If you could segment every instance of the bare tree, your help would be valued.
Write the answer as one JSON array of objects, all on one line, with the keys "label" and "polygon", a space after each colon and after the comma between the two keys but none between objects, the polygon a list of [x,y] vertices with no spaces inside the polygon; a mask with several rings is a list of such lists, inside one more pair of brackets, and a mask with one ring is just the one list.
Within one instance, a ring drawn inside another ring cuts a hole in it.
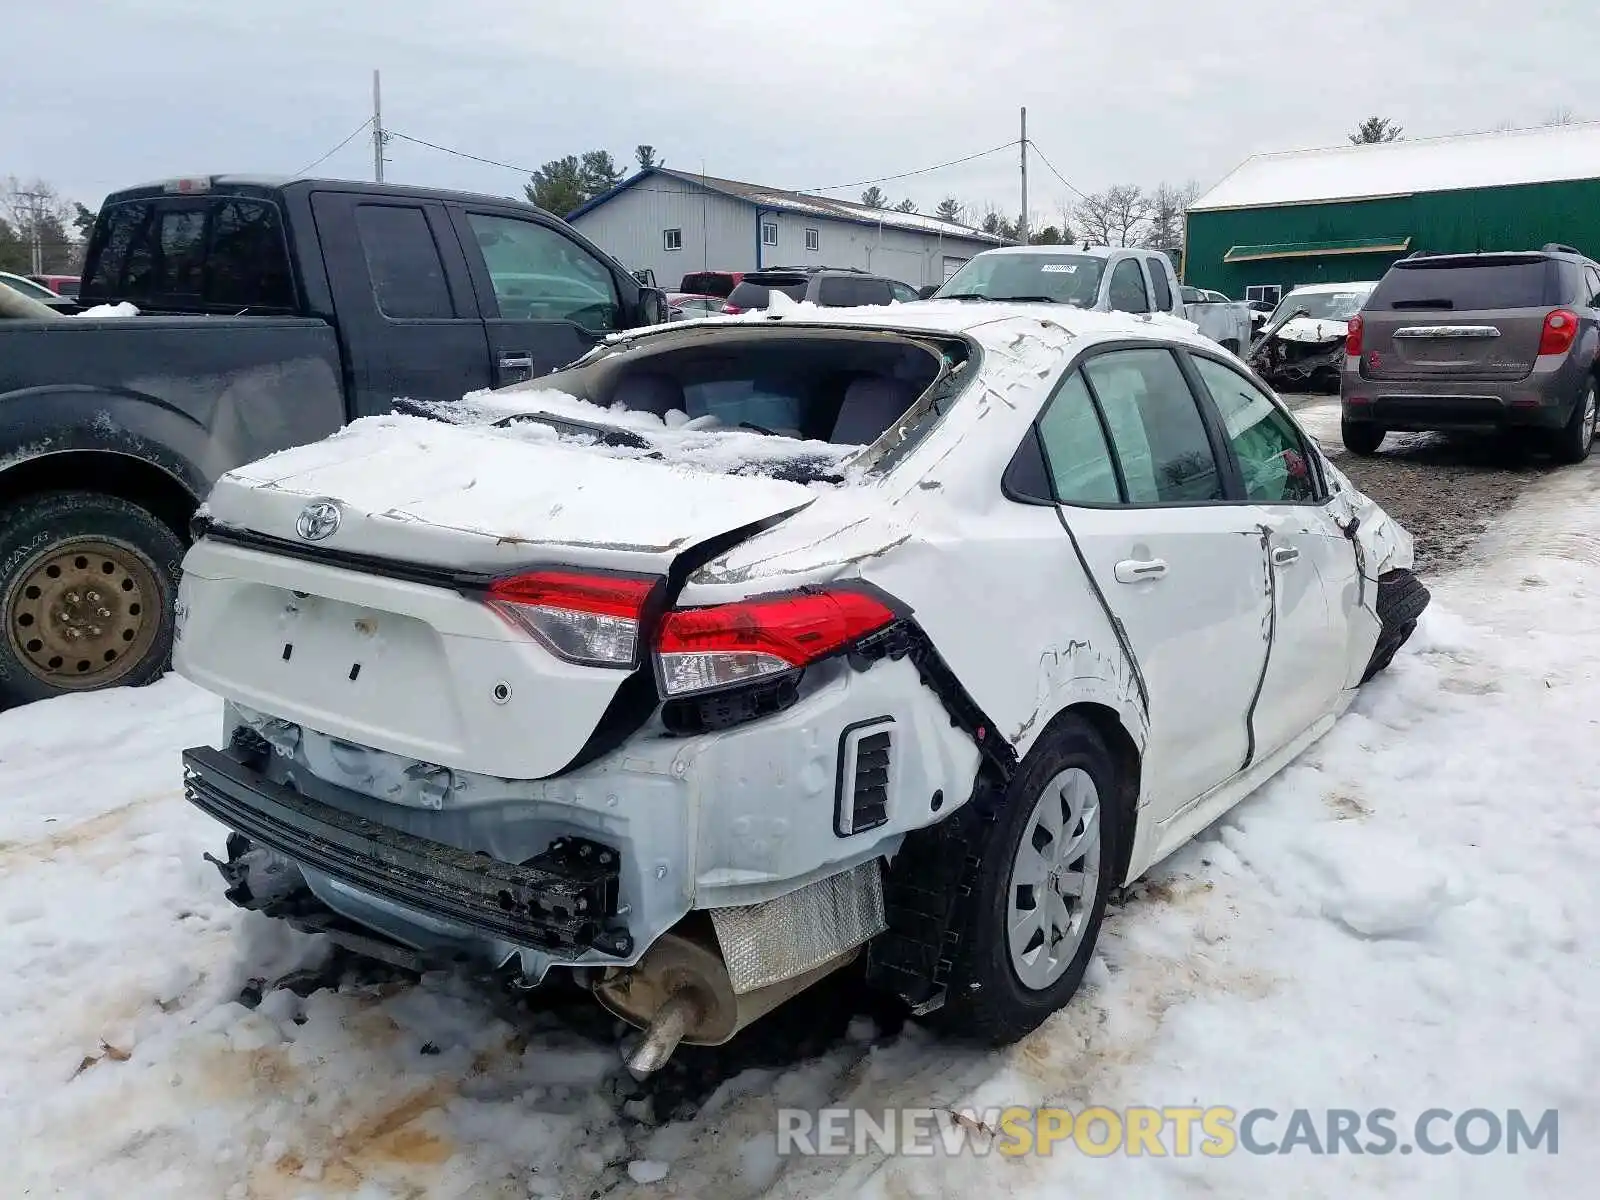
[{"label": "bare tree", "polygon": [[1196,182],[1190,181],[1181,185],[1159,184],[1150,197],[1150,211],[1149,224],[1141,239],[1142,244],[1148,248],[1166,250],[1181,250],[1184,244],[1186,211],[1198,196],[1199,188]]},{"label": "bare tree", "polygon": [[1386,117],[1371,116],[1360,123],[1355,131],[1349,135],[1350,142],[1356,145],[1386,143],[1402,139],[1403,128]]},{"label": "bare tree", "polygon": [[1152,201],[1138,185],[1125,184],[1111,187],[1083,198],[1076,207],[1074,214],[1081,236],[1092,244],[1116,246],[1138,245],[1150,221],[1152,213]]},{"label": "bare tree", "polygon": [[1562,106],[1552,111],[1541,124],[1548,126],[1562,126],[1576,123],[1578,119],[1574,110],[1570,107]]},{"label": "bare tree", "polygon": [[25,183],[11,176],[0,187],[0,216],[14,233],[15,243],[21,251],[12,250],[12,257],[21,258],[17,265],[27,272],[53,274],[76,270],[79,259],[80,244],[70,231],[75,209],[49,183],[36,179]]}]

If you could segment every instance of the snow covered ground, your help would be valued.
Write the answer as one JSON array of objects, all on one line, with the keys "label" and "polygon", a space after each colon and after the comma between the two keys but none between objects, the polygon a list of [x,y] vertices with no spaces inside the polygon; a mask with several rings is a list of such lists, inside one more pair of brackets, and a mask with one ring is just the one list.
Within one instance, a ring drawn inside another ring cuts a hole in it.
[{"label": "snow covered ground", "polygon": [[[916,1028],[882,1039],[863,1020],[821,1057],[731,1078],[695,1116],[654,1128],[614,1099],[615,1049],[589,1025],[515,1015],[461,978],[364,983],[308,996],[271,990],[254,1010],[235,1002],[245,984],[319,961],[321,945],[229,907],[203,851],[220,852],[221,831],[181,801],[176,751],[216,737],[217,704],[180,681],[35,705],[0,718],[0,1143],[8,1149],[0,1195],[84,1198],[410,1196],[940,1197],[998,1188],[1014,1196],[1573,1196],[1586,1194],[1600,1165],[1600,934],[1600,463],[1551,475],[1491,529],[1469,567],[1432,583],[1436,599],[1411,645],[1327,738],[1114,909],[1087,986],[1070,1008],[1013,1051],[992,1056],[935,1047]],[[1560,1111],[1560,1153],[1091,1158],[1069,1148],[1047,1156],[777,1158],[777,1107],[1046,1105],[1394,1109],[1400,1131],[1426,1108]]]}]

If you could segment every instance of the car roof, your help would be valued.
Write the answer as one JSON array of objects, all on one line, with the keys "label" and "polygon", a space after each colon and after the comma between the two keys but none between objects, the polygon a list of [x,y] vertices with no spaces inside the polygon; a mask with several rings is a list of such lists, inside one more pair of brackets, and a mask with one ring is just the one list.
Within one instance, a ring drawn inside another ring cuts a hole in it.
[{"label": "car roof", "polygon": [[1164,251],[1137,247],[1086,246],[1062,243],[1052,245],[1038,244],[997,247],[982,251],[973,257],[987,257],[1017,255],[1051,255],[1070,254],[1089,257],[1106,258],[1118,253],[1164,254]]}]

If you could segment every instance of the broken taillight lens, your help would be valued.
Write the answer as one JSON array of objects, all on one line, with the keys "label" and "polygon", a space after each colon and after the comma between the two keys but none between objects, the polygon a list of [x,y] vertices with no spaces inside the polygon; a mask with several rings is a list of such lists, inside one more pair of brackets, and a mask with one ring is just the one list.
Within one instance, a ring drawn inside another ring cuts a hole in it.
[{"label": "broken taillight lens", "polygon": [[897,615],[885,602],[866,591],[839,588],[787,593],[721,605],[670,611],[663,619],[657,641],[657,660],[662,688],[667,696],[679,696],[739,684],[803,667],[839,651],[893,622]]},{"label": "broken taillight lens", "polygon": [[549,651],[565,661],[585,665],[632,669],[636,665],[641,612],[656,582],[654,578],[557,570],[543,570],[493,581],[488,590],[487,603],[517,627],[529,633]]}]

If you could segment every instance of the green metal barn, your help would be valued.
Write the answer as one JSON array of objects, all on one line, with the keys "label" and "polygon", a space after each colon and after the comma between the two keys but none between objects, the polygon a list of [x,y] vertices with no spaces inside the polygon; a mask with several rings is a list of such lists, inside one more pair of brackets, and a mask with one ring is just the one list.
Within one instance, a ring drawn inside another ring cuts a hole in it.
[{"label": "green metal barn", "polygon": [[1523,130],[1257,155],[1246,160],[1187,210],[1184,282],[1239,298],[1274,301],[1293,286],[1306,283],[1376,280],[1394,260],[1414,251],[1457,252],[1527,249],[1558,241],[1600,258],[1600,122]]}]

